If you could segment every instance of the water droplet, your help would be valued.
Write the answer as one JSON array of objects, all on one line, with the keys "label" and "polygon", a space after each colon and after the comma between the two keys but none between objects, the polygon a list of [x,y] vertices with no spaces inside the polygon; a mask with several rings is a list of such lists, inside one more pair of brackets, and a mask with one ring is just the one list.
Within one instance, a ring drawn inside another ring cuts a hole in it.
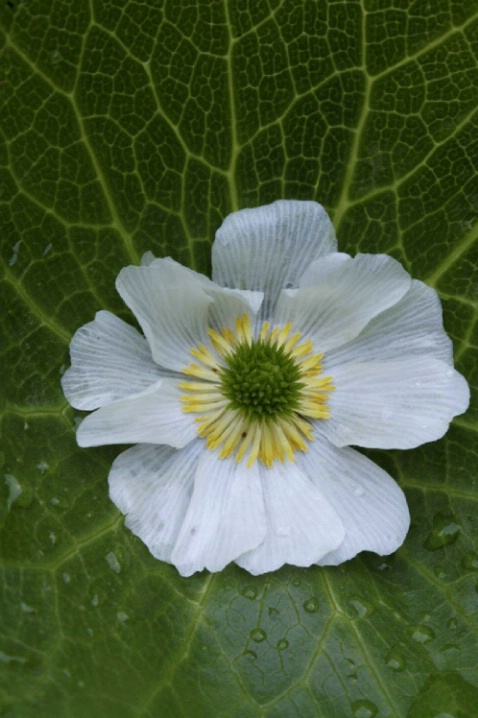
[{"label": "water droplet", "polygon": [[435,634],[433,630],[426,626],[419,625],[411,627],[411,635],[412,639],[421,644],[425,644],[435,639]]},{"label": "water droplet", "polygon": [[366,493],[363,487],[358,484],[355,484],[353,487],[353,492],[354,496],[359,497],[363,497],[365,494]]},{"label": "water droplet", "polygon": [[288,648],[289,644],[287,640],[285,639],[280,639],[277,644],[278,651],[279,650],[284,650]]},{"label": "water droplet", "polygon": [[278,538],[288,538],[290,535],[290,526],[282,526],[277,529],[276,534]]},{"label": "water droplet", "polygon": [[0,651],[0,663],[4,663],[7,664],[12,663],[25,664],[27,660],[23,657],[17,656],[12,656],[7,654],[2,651]]},{"label": "water droplet", "polygon": [[241,595],[249,599],[249,600],[253,600],[256,598],[257,594],[257,590],[255,587],[251,586],[247,586],[241,591]]},{"label": "water droplet", "polygon": [[374,612],[374,608],[360,597],[352,597],[347,601],[351,609],[350,614],[350,618],[358,618],[362,619],[369,616]]},{"label": "water droplet", "polygon": [[467,553],[462,560],[462,564],[465,569],[477,571],[478,569],[478,554],[474,553]]},{"label": "water droplet", "polygon": [[304,602],[303,606],[306,612],[311,613],[316,613],[320,607],[316,598],[313,597]]},{"label": "water droplet", "polygon": [[387,668],[396,672],[402,672],[405,668],[405,662],[402,656],[394,652],[390,652],[385,659],[385,664]]},{"label": "water droplet", "polygon": [[35,466],[37,467],[42,474],[49,468],[49,464],[46,461],[42,460]]},{"label": "water droplet", "polygon": [[61,53],[57,50],[54,50],[50,55],[51,63],[53,64],[57,64],[61,61],[62,57]]},{"label": "water droplet", "polygon": [[115,573],[119,574],[121,570],[121,566],[114,552],[109,552],[105,557],[105,559],[109,566]]},{"label": "water droplet", "polygon": [[292,582],[292,583],[295,587],[299,587],[301,584],[301,580],[297,578],[294,578]]},{"label": "water droplet", "polygon": [[21,610],[25,613],[30,614],[35,612],[35,609],[30,606],[24,602],[21,602],[20,607],[21,605]]},{"label": "water droplet", "polygon": [[71,576],[66,572],[65,571],[62,575],[63,580],[65,584],[69,584],[71,581]]},{"label": "water droplet", "polygon": [[54,497],[50,500],[50,504],[54,506],[58,506],[60,504],[60,500],[58,498]]},{"label": "water droplet", "polygon": [[424,543],[425,548],[431,551],[434,551],[449,545],[456,541],[461,530],[461,526],[456,521],[455,516],[439,512],[434,516],[432,530]]},{"label": "water droplet", "polygon": [[94,634],[94,632],[92,628],[91,627],[87,627],[86,630],[87,633],[91,638]]},{"label": "water droplet", "polygon": [[50,243],[48,243],[45,247],[42,254],[45,256],[50,252],[52,248],[52,244]]},{"label": "water droplet", "polygon": [[252,660],[256,660],[257,658],[257,653],[251,650],[245,650],[242,655],[248,657]]},{"label": "water droplet", "polygon": [[272,607],[268,607],[268,614],[270,618],[276,618],[279,616],[279,612],[276,608]]},{"label": "water droplet", "polygon": [[433,572],[436,577],[440,579],[442,579],[446,578],[446,574],[443,568],[443,566],[439,565],[433,567]]},{"label": "water droplet", "polygon": [[49,534],[49,538],[52,544],[54,545],[56,543],[57,537],[56,539],[56,535],[52,530]]},{"label": "water droplet", "polygon": [[7,499],[7,510],[11,510],[10,509],[14,502],[18,499],[22,492],[22,488],[16,477],[11,474],[5,474],[4,479],[7,486],[9,490],[9,495]]},{"label": "water droplet", "polygon": [[124,622],[128,620],[129,616],[125,612],[121,611],[116,614],[117,615],[117,619],[121,622]]},{"label": "water droplet", "polygon": [[266,640],[267,636],[266,632],[259,628],[257,628],[252,630],[250,634],[250,638],[257,643],[260,643]]},{"label": "water droplet", "polygon": [[13,250],[12,255],[9,260],[8,263],[10,267],[16,264],[17,260],[18,260],[18,256],[21,243],[21,239],[13,246]]},{"label": "water droplet", "polygon": [[455,617],[453,617],[449,619],[447,623],[447,628],[451,631],[456,631],[457,627],[457,618]]},{"label": "water droplet", "polygon": [[352,703],[352,707],[353,713],[354,718],[373,718],[377,715],[378,711],[377,706],[369,700],[359,700]]},{"label": "water droplet", "polygon": [[99,602],[99,598],[97,594],[95,594],[91,600],[91,605],[96,606],[94,607],[98,606]]},{"label": "water droplet", "polygon": [[389,570],[390,569],[390,565],[388,563],[384,562],[383,562],[378,566],[378,570],[383,571]]}]

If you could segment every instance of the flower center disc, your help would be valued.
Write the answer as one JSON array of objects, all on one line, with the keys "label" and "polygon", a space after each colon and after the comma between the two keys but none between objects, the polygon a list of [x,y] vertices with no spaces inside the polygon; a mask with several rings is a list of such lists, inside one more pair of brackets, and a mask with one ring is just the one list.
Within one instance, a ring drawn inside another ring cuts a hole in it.
[{"label": "flower center disc", "polygon": [[321,354],[313,354],[312,340],[299,344],[300,332],[290,336],[291,324],[271,330],[269,322],[264,323],[257,339],[253,335],[248,314],[236,319],[235,331],[224,327],[220,333],[210,329],[211,348],[201,345],[191,350],[191,354],[201,363],[188,365],[182,373],[195,377],[201,381],[182,382],[178,385],[187,393],[181,399],[184,411],[197,413],[198,435],[206,440],[207,448],[214,450],[220,447],[219,458],[225,458],[234,454],[238,463],[248,453],[248,468],[258,459],[268,467],[272,466],[275,460],[294,459],[294,451],[307,451],[307,442],[314,439],[309,419],[326,419],[330,416],[327,404],[328,393],[334,390],[331,377],[322,377]]},{"label": "flower center disc", "polygon": [[250,344],[240,344],[234,353],[226,357],[227,368],[223,369],[221,373],[222,384],[221,391],[231,401],[231,408],[236,409],[251,420],[270,419],[280,415],[287,416],[298,407],[301,387],[304,385],[300,383],[301,372],[290,355],[286,354],[282,347],[259,340]]}]

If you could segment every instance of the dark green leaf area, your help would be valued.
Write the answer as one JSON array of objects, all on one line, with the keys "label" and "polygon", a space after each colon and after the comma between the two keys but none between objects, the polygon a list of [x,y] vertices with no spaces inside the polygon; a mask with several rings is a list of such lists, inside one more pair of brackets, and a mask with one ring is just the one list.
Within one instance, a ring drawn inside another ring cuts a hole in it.
[{"label": "dark green leaf area", "polygon": [[[478,713],[478,514],[477,510],[478,128],[478,0],[430,0],[426,3],[373,0],[98,0],[77,4],[56,0],[0,2],[0,572],[0,715],[4,718],[434,718],[474,718]],[[210,249],[216,230],[229,212],[280,198],[317,199],[331,214],[342,252],[386,253],[398,259],[415,278],[437,289],[442,300],[445,328],[453,341],[455,366],[470,381],[471,406],[442,439],[410,451],[365,451],[404,487],[411,514],[411,528],[402,549],[389,558],[366,553],[338,567],[285,568],[257,578],[232,565],[220,573],[181,578],[174,567],[155,560],[108,498],[108,472],[122,447],[78,448],[74,433],[84,414],[68,406],[59,382],[69,363],[68,346],[75,331],[105,308],[132,324],[136,322],[116,291],[115,279],[122,267],[138,263],[148,250],[210,275]]]}]

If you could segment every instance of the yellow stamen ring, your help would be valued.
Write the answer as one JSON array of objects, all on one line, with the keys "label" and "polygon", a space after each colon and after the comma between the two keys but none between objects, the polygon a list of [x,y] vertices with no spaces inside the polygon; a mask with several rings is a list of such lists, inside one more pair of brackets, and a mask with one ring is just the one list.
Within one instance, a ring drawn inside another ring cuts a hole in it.
[{"label": "yellow stamen ring", "polygon": [[313,344],[311,340],[300,343],[300,332],[289,337],[292,327],[291,323],[271,329],[270,322],[264,322],[255,341],[248,314],[236,318],[234,330],[222,328],[220,333],[208,328],[211,346],[201,345],[191,350],[191,355],[200,363],[188,365],[182,372],[199,380],[180,382],[179,387],[186,393],[180,398],[185,412],[197,413],[198,435],[206,440],[206,446],[212,450],[220,449],[219,458],[229,457],[237,451],[235,458],[238,463],[248,454],[247,467],[252,466],[257,459],[270,468],[275,461],[294,460],[295,451],[307,451],[307,442],[314,439],[312,427],[308,419],[329,419],[328,396],[334,388],[331,376],[321,376],[323,354],[313,354]]}]

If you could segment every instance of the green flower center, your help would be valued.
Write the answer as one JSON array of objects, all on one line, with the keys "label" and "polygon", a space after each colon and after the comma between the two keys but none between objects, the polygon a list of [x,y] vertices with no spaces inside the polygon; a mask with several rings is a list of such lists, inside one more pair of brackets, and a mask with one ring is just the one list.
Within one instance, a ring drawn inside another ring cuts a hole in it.
[{"label": "green flower center", "polygon": [[179,386],[185,393],[180,398],[185,412],[197,414],[198,435],[205,439],[208,450],[218,450],[220,459],[234,455],[237,463],[246,456],[249,469],[258,459],[270,469],[275,461],[294,460],[294,451],[306,451],[308,442],[314,439],[311,420],[329,419],[328,395],[334,389],[331,376],[322,376],[321,354],[314,354],[311,339],[299,344],[301,333],[290,335],[292,324],[271,329],[269,322],[264,322],[256,340],[254,336],[249,317],[246,313],[236,318],[234,330],[224,326],[220,332],[208,328],[210,347],[200,344],[189,351],[198,362],[184,367],[183,374],[193,377],[194,381],[180,381]]},{"label": "green flower center", "polygon": [[272,419],[278,416],[288,416],[299,407],[300,399],[300,392],[304,385],[300,382],[301,370],[290,355],[282,347],[260,340],[250,344],[242,343],[235,347],[235,351],[226,358],[227,367],[221,371],[221,393],[230,400],[230,408],[237,410],[245,417],[251,420]]}]

